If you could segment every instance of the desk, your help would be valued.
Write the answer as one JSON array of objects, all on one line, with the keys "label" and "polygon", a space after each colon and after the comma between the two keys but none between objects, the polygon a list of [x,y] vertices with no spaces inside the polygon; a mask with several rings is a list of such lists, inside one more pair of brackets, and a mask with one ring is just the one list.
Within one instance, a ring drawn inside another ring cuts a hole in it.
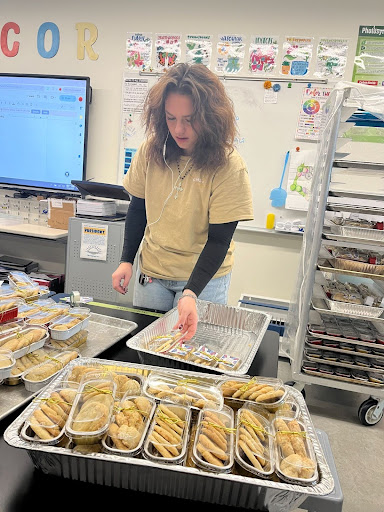
[{"label": "desk", "polygon": [[[173,498],[116,488],[107,487],[45,475],[40,471],[35,470],[31,459],[25,451],[16,449],[7,445],[2,437],[3,432],[12,421],[21,413],[20,409],[6,417],[0,424],[0,508],[1,512],[22,512],[34,506],[42,511],[51,510],[55,512],[72,510],[85,512],[88,510],[101,511],[110,509],[114,503],[118,503],[119,508],[128,507],[136,503],[140,503],[140,507],[149,510],[169,509],[176,510],[191,506],[191,502],[177,498]],[[277,376],[278,348],[279,334],[268,330],[262,341],[258,352],[250,370],[250,374],[272,376]],[[90,306],[91,310],[96,313],[114,316],[132,321],[138,324],[138,329],[133,331],[133,335],[157,319],[153,316],[99,306]],[[126,339],[123,339],[98,356],[105,359],[134,362],[139,362],[137,352],[128,348],[125,343]],[[209,512],[241,512],[242,508],[236,508],[198,502],[192,504],[193,508],[209,508]]]},{"label": "desk", "polygon": [[31,224],[22,224],[6,225],[0,224],[0,232],[19,235],[55,240],[66,238],[68,234],[67,230],[56,229],[44,226],[37,225]]}]

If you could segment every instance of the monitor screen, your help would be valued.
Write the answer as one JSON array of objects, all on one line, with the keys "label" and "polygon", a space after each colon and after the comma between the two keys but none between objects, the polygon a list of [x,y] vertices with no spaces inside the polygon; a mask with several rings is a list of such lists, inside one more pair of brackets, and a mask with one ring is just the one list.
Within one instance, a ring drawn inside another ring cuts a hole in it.
[{"label": "monitor screen", "polygon": [[10,186],[16,188],[27,188],[55,190],[62,192],[79,192],[70,181],[85,179],[89,104],[91,100],[91,90],[89,77],[18,74],[0,73],[0,185]]}]

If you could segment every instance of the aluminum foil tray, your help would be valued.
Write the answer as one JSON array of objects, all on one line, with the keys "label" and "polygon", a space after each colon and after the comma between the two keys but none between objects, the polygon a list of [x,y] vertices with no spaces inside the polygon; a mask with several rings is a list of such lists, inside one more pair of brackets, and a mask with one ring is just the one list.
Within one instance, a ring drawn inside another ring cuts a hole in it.
[{"label": "aluminum foil tray", "polygon": [[[311,486],[304,486],[260,479],[232,473],[218,474],[182,465],[163,465],[140,458],[122,457],[107,453],[79,454],[66,447],[50,446],[23,440],[20,434],[25,420],[29,417],[35,404],[31,404],[9,425],[4,434],[5,441],[11,446],[26,450],[37,468],[48,474],[70,479],[144,492],[244,508],[268,510],[270,512],[289,512],[297,508],[310,496],[325,496],[332,492],[335,484],[312,422],[304,399],[299,391],[289,387],[289,394],[300,407],[302,420],[312,441],[318,464],[319,482]],[[81,364],[97,364],[106,365],[114,370],[133,371],[147,376],[152,370],[166,372],[165,368],[97,359],[80,358],[68,364],[66,370],[47,386],[46,392],[58,384],[74,366]],[[205,373],[179,371],[184,378],[189,377],[202,378],[212,383],[217,380],[215,375]],[[175,371],[168,370],[173,376]]]},{"label": "aluminum foil tray", "polygon": [[142,364],[162,365],[172,368],[192,371],[200,368],[206,371],[212,370],[223,374],[234,375],[242,375],[246,374],[251,365],[272,317],[264,312],[246,310],[235,307],[198,300],[197,305],[199,320],[196,334],[188,343],[193,342],[196,346],[205,345],[216,352],[221,356],[225,354],[240,358],[240,363],[235,369],[219,368],[212,365],[208,366],[190,361],[186,362],[167,353],[159,353],[147,348],[150,341],[156,336],[169,333],[177,322],[178,318],[177,308],[173,309],[132,337],[126,342],[127,346],[137,351]]}]

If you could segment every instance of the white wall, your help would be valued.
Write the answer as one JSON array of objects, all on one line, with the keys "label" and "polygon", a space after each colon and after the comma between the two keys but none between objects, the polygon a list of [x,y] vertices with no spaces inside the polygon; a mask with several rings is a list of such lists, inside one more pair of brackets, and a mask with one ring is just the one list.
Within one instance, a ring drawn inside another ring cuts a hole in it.
[{"label": "white wall", "polygon": [[[51,0],[3,0],[1,4],[0,28],[11,20],[20,26],[20,34],[14,37],[20,44],[19,54],[13,58],[5,57],[0,50],[0,71],[5,72],[90,75],[94,94],[89,131],[87,178],[93,178],[97,181],[115,183],[117,174],[120,113],[121,79],[124,68],[125,40],[127,31],[198,33],[218,34],[224,32],[246,34],[279,35],[282,41],[285,36],[346,37],[350,39],[349,59],[345,80],[351,80],[359,24],[384,25],[384,9],[382,0],[324,1],[312,4],[298,0],[267,2],[248,0],[236,3],[231,0],[195,0],[191,2],[168,0],[112,0],[108,1],[70,0],[55,3]],[[242,292],[286,299],[290,298],[294,284],[300,249],[300,240],[288,236],[238,232],[236,236],[237,247],[236,260],[230,292],[230,303],[234,305]],[[39,26],[46,21],[54,22],[60,30],[61,45],[57,54],[53,59],[42,59],[37,50],[36,39]],[[78,22],[91,22],[98,27],[98,38],[93,48],[100,55],[97,61],[91,61],[86,55],[84,60],[77,60],[77,32],[74,25]],[[270,151],[274,150],[275,141],[271,141]],[[10,43],[14,40],[11,32]]]}]

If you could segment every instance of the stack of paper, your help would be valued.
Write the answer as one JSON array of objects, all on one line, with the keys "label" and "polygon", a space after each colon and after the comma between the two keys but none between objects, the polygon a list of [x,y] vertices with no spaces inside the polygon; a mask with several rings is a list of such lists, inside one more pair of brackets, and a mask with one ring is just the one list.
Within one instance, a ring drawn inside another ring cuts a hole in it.
[{"label": "stack of paper", "polygon": [[113,200],[102,199],[104,200],[96,199],[79,199],[77,202],[77,206],[76,213],[80,215],[85,215],[90,216],[101,217],[116,216],[116,202]]}]

